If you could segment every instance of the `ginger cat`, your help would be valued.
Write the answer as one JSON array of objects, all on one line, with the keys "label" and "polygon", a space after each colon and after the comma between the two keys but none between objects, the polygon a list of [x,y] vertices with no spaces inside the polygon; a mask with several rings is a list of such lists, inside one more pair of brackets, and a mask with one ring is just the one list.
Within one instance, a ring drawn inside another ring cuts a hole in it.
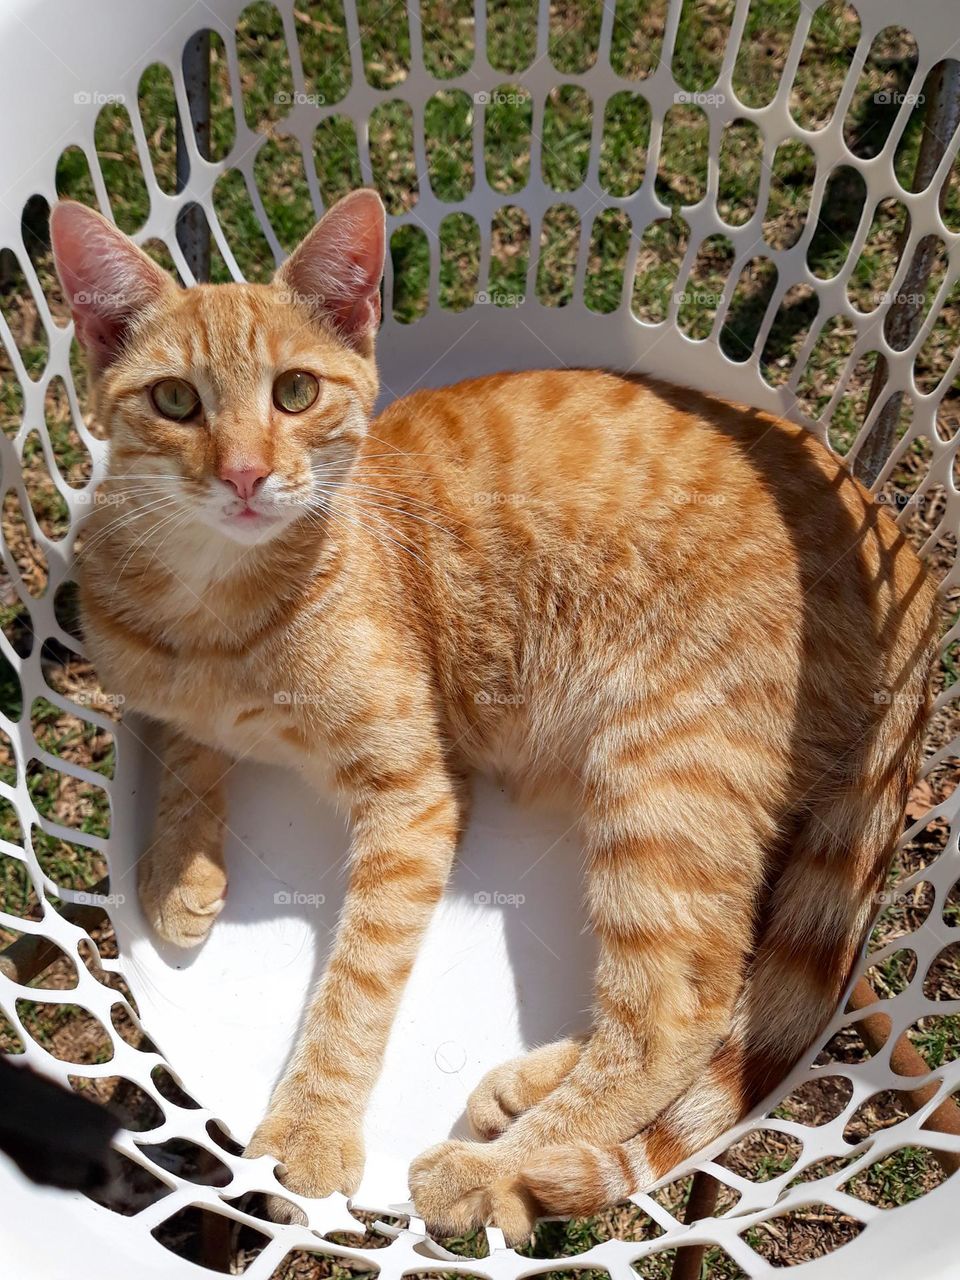
[{"label": "ginger cat", "polygon": [[[377,195],[359,190],[330,210],[268,284],[181,288],[102,216],[63,202],[51,216],[56,262],[93,375],[96,414],[112,440],[106,491],[126,500],[94,509],[81,560],[83,626],[102,681],[169,731],[157,831],[140,864],[139,892],[146,917],[165,940],[194,947],[211,929],[225,897],[222,776],[238,756],[301,765],[319,788],[333,788],[352,820],[352,872],[337,939],[295,1053],[247,1152],[277,1156],[285,1184],[306,1196],[355,1191],[362,1169],[361,1121],[405,979],[447,876],[467,814],[470,770],[495,770],[525,790],[561,786],[574,795],[582,825],[588,902],[600,949],[592,1035],[543,1047],[488,1074],[468,1103],[481,1142],[443,1141],[413,1163],[409,1180],[417,1211],[435,1231],[459,1233],[492,1220],[517,1242],[541,1213],[588,1213],[646,1187],[722,1132],[777,1084],[834,1011],[875,910],[918,759],[936,631],[935,590],[895,524],[827,450],[796,425],[643,379],[576,370],[504,374],[408,396],[371,421],[386,221]],[[279,688],[307,695],[282,705]]]}]

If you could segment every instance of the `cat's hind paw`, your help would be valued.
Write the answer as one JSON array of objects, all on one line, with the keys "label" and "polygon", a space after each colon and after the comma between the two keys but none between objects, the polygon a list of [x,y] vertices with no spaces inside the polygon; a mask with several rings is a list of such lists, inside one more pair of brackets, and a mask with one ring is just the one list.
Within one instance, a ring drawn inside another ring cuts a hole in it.
[{"label": "cat's hind paw", "polygon": [[529,1237],[538,1216],[538,1208],[533,1198],[512,1173],[502,1171],[502,1156],[493,1147],[464,1141],[447,1141],[426,1151],[412,1163],[409,1173],[409,1184],[416,1212],[425,1222],[432,1235],[442,1237],[465,1234],[490,1224],[500,1228],[509,1246],[518,1245]]}]

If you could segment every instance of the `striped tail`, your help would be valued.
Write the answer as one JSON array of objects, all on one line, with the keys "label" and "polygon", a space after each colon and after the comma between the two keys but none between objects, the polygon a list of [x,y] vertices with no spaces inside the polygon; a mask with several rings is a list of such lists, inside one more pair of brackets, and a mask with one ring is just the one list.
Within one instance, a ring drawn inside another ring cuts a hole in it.
[{"label": "striped tail", "polygon": [[796,823],[760,921],[758,944],[733,1017],[731,1034],[715,1053],[706,1072],[637,1136],[608,1150],[581,1144],[546,1148],[526,1162],[519,1179],[543,1213],[587,1215],[649,1188],[728,1130],[776,1087],[824,1029],[837,1007],[868,932],[902,825],[905,803],[918,766],[926,711],[926,663],[920,660],[907,682],[909,686],[879,717],[873,739],[838,788],[834,773],[832,792],[811,795]]}]

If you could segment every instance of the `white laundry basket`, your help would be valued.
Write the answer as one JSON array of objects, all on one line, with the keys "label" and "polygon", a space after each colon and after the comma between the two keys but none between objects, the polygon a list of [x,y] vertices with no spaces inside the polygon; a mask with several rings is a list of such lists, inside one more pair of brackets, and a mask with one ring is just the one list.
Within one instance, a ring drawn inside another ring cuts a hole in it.
[{"label": "white laundry basket", "polygon": [[[55,167],[66,147],[83,148],[102,210],[111,204],[93,139],[98,112],[117,97],[129,110],[150,203],[138,241],[165,241],[185,281],[191,277],[174,233],[177,213],[190,201],[203,207],[226,266],[241,273],[217,219],[212,189],[225,170],[241,171],[273,254],[283,256],[256,190],[256,159],[267,138],[246,117],[234,39],[242,0],[5,0],[0,11],[0,243],[15,253],[38,308],[50,355],[41,369],[26,368],[6,320],[0,330],[23,400],[23,426],[0,442],[4,496],[13,492],[50,571],[45,592],[31,596],[5,543],[3,563],[32,620],[35,642],[25,658],[0,634],[0,649],[20,678],[25,714],[0,721],[15,750],[18,780],[0,788],[19,816],[24,846],[0,842],[1,854],[21,860],[45,911],[39,923],[0,912],[0,926],[46,936],[78,961],[74,990],[25,990],[0,972],[0,1008],[24,1042],[26,1060],[55,1078],[125,1076],[155,1100],[164,1118],[159,1129],[119,1135],[118,1149],[162,1182],[169,1192],[127,1216],[75,1194],[37,1190],[0,1156],[0,1262],[11,1276],[78,1280],[211,1274],[161,1245],[151,1232],[186,1206],[200,1206],[260,1231],[267,1245],[244,1274],[264,1280],[295,1247],[378,1268],[385,1277],[457,1271],[504,1280],[561,1269],[596,1269],[625,1280],[645,1255],[689,1244],[718,1244],[749,1277],[774,1273],[746,1241],[757,1224],[819,1204],[841,1211],[865,1227],[848,1245],[797,1270],[818,1277],[947,1277],[960,1269],[960,1218],[950,1182],[898,1209],[880,1210],[843,1188],[859,1170],[906,1146],[960,1153],[960,1139],[921,1128],[933,1109],[960,1086],[960,1059],[930,1072],[939,1092],[915,1114],[852,1148],[842,1133],[864,1099],[906,1083],[889,1065],[889,1047],[920,1017],[960,1014],[960,1003],[926,998],[922,980],[934,958],[960,937],[942,911],[960,871],[957,841],[960,790],[915,822],[906,839],[936,820],[951,829],[941,855],[895,890],[932,885],[933,905],[922,927],[871,956],[873,963],[906,946],[917,956],[913,980],[881,1006],[892,1025],[885,1049],[858,1065],[813,1066],[813,1050],[780,1093],[826,1073],[849,1080],[836,1118],[815,1128],[765,1112],[763,1126],[793,1136],[803,1148],[791,1168],[762,1182],[701,1162],[740,1198],[726,1213],[687,1227],[650,1195],[636,1197],[653,1222],[649,1240],[603,1242],[581,1256],[536,1261],[505,1249],[496,1231],[488,1231],[489,1257],[456,1258],[431,1244],[415,1219],[378,1250],[327,1241],[325,1233],[358,1231],[342,1196],[308,1203],[309,1227],[278,1226],[249,1216],[235,1205],[244,1192],[274,1187],[270,1160],[245,1161],[219,1144],[214,1119],[242,1144],[263,1110],[338,909],[345,834],[337,818],[289,776],[240,764],[230,778],[230,900],[206,947],[188,955],[158,948],[139,916],[132,872],[149,820],[155,759],[143,724],[120,724],[49,689],[39,662],[44,640],[77,646],[57,620],[54,597],[71,575],[70,537],[54,542],[36,522],[20,473],[24,441],[37,431],[51,460],[43,403],[52,378],[61,377],[72,395],[69,329],[54,322],[25,243],[20,216],[30,197],[56,200]],[[923,395],[914,381],[914,361],[960,273],[960,237],[942,221],[937,202],[957,152],[952,136],[927,189],[914,194],[900,186],[893,163],[897,145],[931,68],[960,45],[960,18],[953,0],[858,0],[859,43],[832,118],[817,132],[802,132],[790,113],[790,93],[815,5],[800,4],[779,89],[766,107],[746,107],[735,96],[732,76],[750,5],[736,0],[719,78],[698,100],[674,80],[670,55],[683,5],[669,3],[660,59],[643,80],[623,80],[610,66],[614,5],[603,7],[596,61],[586,72],[561,76],[548,57],[549,5],[543,0],[529,69],[509,78],[486,60],[486,8],[475,10],[473,65],[441,82],[426,69],[417,0],[409,0],[410,73],[385,90],[366,83],[358,14],[345,3],[350,89],[332,106],[312,92],[299,58],[294,0],[277,0],[290,57],[292,93],[259,88],[282,107],[273,132],[302,146],[311,200],[323,208],[311,158],[316,124],[334,113],[357,123],[361,182],[373,183],[366,124],[381,103],[400,99],[411,107],[418,199],[390,220],[425,231],[430,265],[429,306],[413,324],[395,318],[389,268],[379,351],[385,402],[414,388],[495,370],[566,365],[641,370],[793,418],[823,433],[861,356],[877,351],[887,360],[887,382],[860,435],[864,440],[893,393],[903,391],[913,410],[895,457],[923,438],[930,462],[916,497],[940,504],[930,546],[952,539],[958,529],[957,439],[936,426],[938,405],[960,369],[957,352],[937,389]],[[579,1028],[590,992],[590,940],[581,934],[577,846],[552,818],[516,812],[486,783],[456,876],[411,979],[367,1125],[368,1166],[357,1207],[402,1215],[407,1161],[459,1125],[466,1096],[485,1069],[537,1042]],[[137,105],[140,77],[150,64],[165,63],[173,77],[181,119],[191,119],[181,62],[184,46],[203,27],[220,35],[229,61],[236,115],[234,144],[225,159],[211,163],[185,129],[189,176],[179,195],[160,188]],[[664,118],[684,98],[701,107],[710,126],[706,195],[682,211],[690,231],[665,319],[645,323],[631,308],[631,286],[643,231],[669,214],[654,186]],[[78,898],[45,875],[31,845],[33,828],[106,852],[120,959],[103,963],[126,979],[157,1052],[135,1047],[116,1030],[110,1010],[123,1000],[77,958],[85,932],[48,903]],[[856,157],[844,139],[844,118],[874,37],[892,23],[914,33],[919,63],[888,139],[875,157]],[[424,106],[438,90],[462,89],[471,98],[475,180],[461,203],[443,202],[431,191],[423,132]],[[581,85],[593,103],[590,164],[581,185],[558,194],[540,177],[544,102],[558,84]],[[487,183],[482,155],[484,115],[505,77],[532,100],[529,182],[507,197]],[[611,197],[598,180],[605,103],[625,90],[649,103],[651,125],[645,176],[635,193]],[[909,212],[909,238],[889,297],[868,313],[853,307],[846,291],[879,201],[895,196]],[[809,215],[797,242],[786,249],[764,244],[762,224],[777,146],[790,138],[805,141],[818,162]],[[866,188],[864,212],[840,272],[826,281],[809,270],[807,252],[830,175],[841,164],[859,171]],[[39,697],[117,734],[116,775],[108,781],[38,747],[27,708]],[[25,773],[30,759],[109,792],[113,826],[108,839],[57,826],[37,812]],[[100,1022],[113,1048],[110,1061],[87,1065],[62,1062],[29,1035],[19,1001],[32,998],[81,1006]],[[717,213],[718,162],[725,125],[753,120],[762,134],[764,162],[755,212],[733,227]],[[608,207],[625,211],[632,225],[620,307],[600,314],[584,302],[592,220]],[[904,350],[894,350],[883,327],[917,249],[927,236],[938,236],[948,264],[923,326]],[[545,214],[558,202],[577,210],[582,230],[572,297],[560,308],[537,297],[537,247]],[[458,210],[477,220],[481,250],[476,303],[458,311],[440,305],[440,223]],[[708,338],[694,342],[677,322],[700,245],[722,233],[735,256]],[[732,361],[718,340],[739,273],[761,256],[778,274],[750,358]],[[488,303],[492,221],[506,203],[526,212],[531,246],[524,287],[503,306]],[[783,298],[801,283],[813,289],[820,307],[789,374],[775,387],[758,359]],[[797,391],[818,335],[833,316],[846,320],[854,343],[818,424],[802,416]],[[156,1150],[177,1138],[214,1152],[227,1170],[214,1187],[186,1180]],[[74,419],[95,466],[87,489],[72,488],[49,466],[76,531],[101,472],[105,446],[85,428],[74,396]],[[188,1096],[175,1103],[153,1073],[166,1063]],[[862,1015],[840,1011],[821,1043]],[[819,1179],[797,1182],[798,1173],[827,1159]],[[945,746],[926,763],[930,771],[952,757]],[[938,696],[938,711],[950,703],[956,685]]]}]

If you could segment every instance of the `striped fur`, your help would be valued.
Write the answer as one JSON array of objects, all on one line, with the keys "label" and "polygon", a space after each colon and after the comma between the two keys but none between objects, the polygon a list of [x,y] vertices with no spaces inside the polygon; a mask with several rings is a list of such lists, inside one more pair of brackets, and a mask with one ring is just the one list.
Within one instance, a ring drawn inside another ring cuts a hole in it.
[{"label": "striped fur", "polygon": [[[754,411],[635,378],[583,371],[512,373],[413,394],[370,421],[377,386],[373,349],[383,212],[369,194],[333,209],[270,286],[175,287],[95,214],[57,213],[53,238],[65,287],[87,273],[106,296],[134,299],[128,309],[76,316],[99,373],[95,407],[112,440],[110,474],[86,532],[81,574],[85,629],[103,681],[170,731],[158,829],[140,864],[140,899],[156,930],[181,946],[201,942],[224,900],[222,775],[243,756],[290,764],[337,796],[353,821],[352,876],[331,961],[307,1012],[302,1037],[249,1152],[278,1156],[289,1187],[308,1195],[355,1190],[363,1164],[360,1122],[406,976],[443,885],[468,811],[467,773],[493,770],[524,794],[560,789],[578,805],[587,865],[586,895],[600,945],[594,1027],[585,1043],[562,1042],[490,1073],[469,1103],[482,1143],[445,1142],[415,1161],[409,1177],[418,1213],[450,1233],[491,1219],[519,1240],[540,1212],[586,1212],[642,1188],[724,1129],[780,1079],[830,1016],[862,940],[888,863],[917,761],[936,626],[934,589],[894,524],[826,450],[800,429]],[[226,472],[258,467],[270,521],[256,536],[235,529]],[[184,377],[201,393],[203,418],[189,425],[162,420],[150,402],[151,383]],[[286,416],[270,403],[272,379],[289,368],[315,372],[323,391],[307,411]]]}]

